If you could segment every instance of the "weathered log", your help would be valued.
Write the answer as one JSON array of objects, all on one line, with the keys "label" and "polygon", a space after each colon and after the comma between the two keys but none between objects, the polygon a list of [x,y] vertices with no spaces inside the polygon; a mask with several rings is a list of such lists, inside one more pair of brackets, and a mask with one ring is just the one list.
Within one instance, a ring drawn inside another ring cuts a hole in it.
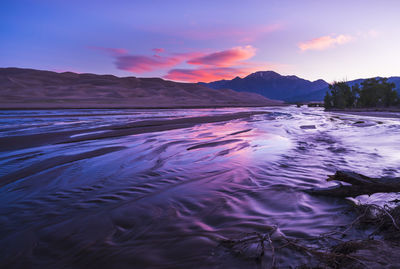
[{"label": "weathered log", "polygon": [[[400,178],[389,178],[385,177],[381,178],[371,178],[363,175],[348,171],[338,171],[333,175],[328,177],[327,181],[339,181],[340,183],[338,185],[326,188],[314,188],[306,190],[307,193],[316,195],[320,195],[338,197],[354,197],[366,194],[370,195],[376,193],[383,193],[400,192]],[[347,183],[345,186],[340,182]]]}]

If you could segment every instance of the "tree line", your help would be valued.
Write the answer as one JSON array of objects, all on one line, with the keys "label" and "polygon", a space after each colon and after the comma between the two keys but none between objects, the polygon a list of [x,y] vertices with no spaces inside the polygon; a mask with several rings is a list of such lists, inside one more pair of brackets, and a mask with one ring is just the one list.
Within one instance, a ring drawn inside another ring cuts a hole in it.
[{"label": "tree line", "polygon": [[393,89],[396,87],[394,83],[387,82],[387,78],[371,78],[363,81],[360,85],[356,84],[350,87],[347,82],[335,82],[329,86],[329,90],[326,94],[324,100],[324,108],[355,108],[378,107],[387,107],[400,105],[400,99],[397,92]]}]

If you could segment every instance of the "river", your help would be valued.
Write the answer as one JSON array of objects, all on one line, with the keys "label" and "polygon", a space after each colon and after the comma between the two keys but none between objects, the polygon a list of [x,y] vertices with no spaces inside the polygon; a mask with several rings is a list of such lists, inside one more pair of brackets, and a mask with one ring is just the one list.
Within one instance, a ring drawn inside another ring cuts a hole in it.
[{"label": "river", "polygon": [[[333,185],[325,179],[337,170],[350,170],[373,177],[400,176],[400,119],[371,117],[330,113],[318,108],[283,107],[203,109],[136,110],[40,110],[0,111],[0,138],[23,136],[25,144],[10,150],[7,144],[0,145],[0,267],[11,268],[260,268],[260,262],[246,256],[236,255],[229,249],[220,244],[222,240],[240,238],[250,233],[267,233],[272,226],[286,236],[296,238],[314,236],[331,231],[354,220],[354,215],[346,213],[350,203],[342,199],[314,197],[304,193],[303,189]],[[108,126],[126,125],[145,120],[165,121],[182,118],[219,115],[247,111],[268,112],[234,120],[197,124],[183,128],[108,137],[100,139],[79,139],[65,143],[45,143],[29,146],[30,139],[58,132],[71,133],[68,138],[79,138],[108,131]],[[282,250],[276,253],[277,265],[288,267],[310,262],[309,258]],[[377,194],[370,197],[358,197],[361,202],[382,203],[395,196]],[[263,257],[267,262],[269,255]]]}]

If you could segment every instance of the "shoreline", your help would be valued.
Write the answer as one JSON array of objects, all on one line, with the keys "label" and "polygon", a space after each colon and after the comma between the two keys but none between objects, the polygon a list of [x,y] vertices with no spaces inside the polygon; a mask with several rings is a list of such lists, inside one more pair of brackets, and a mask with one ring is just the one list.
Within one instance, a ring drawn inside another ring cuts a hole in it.
[{"label": "shoreline", "polygon": [[248,112],[226,113],[219,115],[191,117],[161,120],[144,120],[125,124],[121,124],[95,128],[65,131],[36,134],[12,136],[0,137],[0,145],[2,145],[0,152],[16,150],[52,144],[68,143],[117,137],[172,130],[176,129],[187,128],[200,124],[214,123],[228,121],[249,117],[256,115],[268,114],[271,112],[263,111],[246,111]]},{"label": "shoreline", "polygon": [[149,106],[145,107],[141,106],[115,106],[117,107],[109,106],[89,106],[85,107],[75,106],[77,107],[71,106],[59,107],[55,106],[53,107],[51,106],[47,107],[41,106],[37,107],[33,106],[29,107],[22,107],[17,106],[5,107],[0,105],[0,111],[13,110],[81,110],[79,109],[85,110],[89,110],[94,109],[98,110],[123,109],[139,109],[137,110],[158,109],[164,110],[171,109],[206,109],[229,108],[239,108],[244,107],[242,108],[261,107],[276,107],[289,106],[290,104],[283,103],[281,104],[271,104],[239,105],[241,104],[235,105],[205,105],[193,106],[189,105],[187,106],[183,105],[175,106]]},{"label": "shoreline", "polygon": [[345,114],[363,116],[373,117],[388,118],[400,118],[400,109],[375,109],[371,109],[368,108],[364,109],[332,109],[324,110],[324,112],[330,112],[338,114]]},{"label": "shoreline", "polygon": [[337,108],[325,109],[325,111],[333,112],[336,111],[345,111],[364,112],[400,112],[400,107],[389,107],[385,108],[379,107],[373,107],[371,108],[357,108],[341,109]]}]

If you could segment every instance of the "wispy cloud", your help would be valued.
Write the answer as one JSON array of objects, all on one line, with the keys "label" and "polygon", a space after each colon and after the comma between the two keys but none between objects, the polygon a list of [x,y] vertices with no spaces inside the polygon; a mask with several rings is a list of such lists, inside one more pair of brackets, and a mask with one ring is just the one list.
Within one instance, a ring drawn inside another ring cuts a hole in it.
[{"label": "wispy cloud", "polygon": [[152,49],[152,51],[156,53],[155,55],[135,55],[129,54],[126,49],[114,48],[108,48],[93,46],[88,48],[97,50],[105,52],[110,55],[115,59],[115,65],[118,69],[135,73],[139,74],[148,72],[167,68],[171,68],[191,58],[202,56],[203,54],[197,52],[191,53],[177,53],[167,56],[157,55],[160,53],[164,52],[165,50],[161,48]]},{"label": "wispy cloud", "polygon": [[369,29],[371,30],[360,32],[358,32],[358,36],[365,39],[376,38],[380,36],[380,33],[378,31],[374,29]]},{"label": "wispy cloud", "polygon": [[137,73],[143,73],[164,68],[167,68],[175,66],[184,60],[179,57],[164,57],[156,55],[151,56],[133,55],[124,55],[116,57],[115,64],[118,69],[132,72]]},{"label": "wispy cloud", "polygon": [[303,42],[299,42],[298,46],[302,51],[313,50],[324,50],[348,43],[354,40],[354,37],[350,35],[346,35],[340,34],[342,35],[329,35],[316,38]]},{"label": "wispy cloud", "polygon": [[152,51],[156,53],[162,53],[166,50],[163,48],[153,48]]},{"label": "wispy cloud", "polygon": [[152,71],[168,68],[171,68],[188,60],[197,57],[199,57],[204,54],[200,52],[190,52],[188,53],[175,53],[168,56],[154,55],[150,56],[142,55],[131,55],[127,54],[115,56],[115,64],[118,69],[128,71],[139,74]]},{"label": "wispy cloud", "polygon": [[201,81],[206,82],[223,79],[230,79],[239,76],[243,76],[255,71],[260,67],[255,64],[250,62],[243,62],[254,56],[256,52],[255,48],[249,45],[245,46],[240,46],[225,50],[215,52],[188,59],[185,63],[196,66],[196,68],[178,69],[171,69],[165,77],[163,78],[180,81],[194,82]]},{"label": "wispy cloud", "polygon": [[115,56],[127,54],[128,51],[126,49],[120,48],[110,48],[94,46],[89,46],[88,48],[93,50],[97,50],[100,51],[105,52],[113,56]]},{"label": "wispy cloud", "polygon": [[192,82],[209,82],[217,80],[226,79],[232,79],[238,76],[243,77],[248,75],[251,73],[262,70],[269,70],[286,69],[290,66],[280,64],[264,63],[258,63],[248,62],[238,66],[220,67],[200,66],[194,69],[186,68],[188,69],[173,69],[169,71],[167,75],[164,76],[164,78],[177,81]]},{"label": "wispy cloud", "polygon": [[213,66],[224,67],[235,65],[241,61],[249,59],[255,55],[256,49],[249,45],[247,46],[239,47],[235,47],[227,50],[216,52],[199,57],[191,59],[187,61],[188,64],[197,65]]},{"label": "wispy cloud", "polygon": [[173,69],[169,71],[167,75],[164,76],[164,78],[172,80],[180,81],[193,82],[199,82],[197,81],[207,82],[224,79],[231,79],[237,76],[244,76],[248,74],[257,70],[257,68],[230,67],[212,67],[210,68],[184,69]]}]

